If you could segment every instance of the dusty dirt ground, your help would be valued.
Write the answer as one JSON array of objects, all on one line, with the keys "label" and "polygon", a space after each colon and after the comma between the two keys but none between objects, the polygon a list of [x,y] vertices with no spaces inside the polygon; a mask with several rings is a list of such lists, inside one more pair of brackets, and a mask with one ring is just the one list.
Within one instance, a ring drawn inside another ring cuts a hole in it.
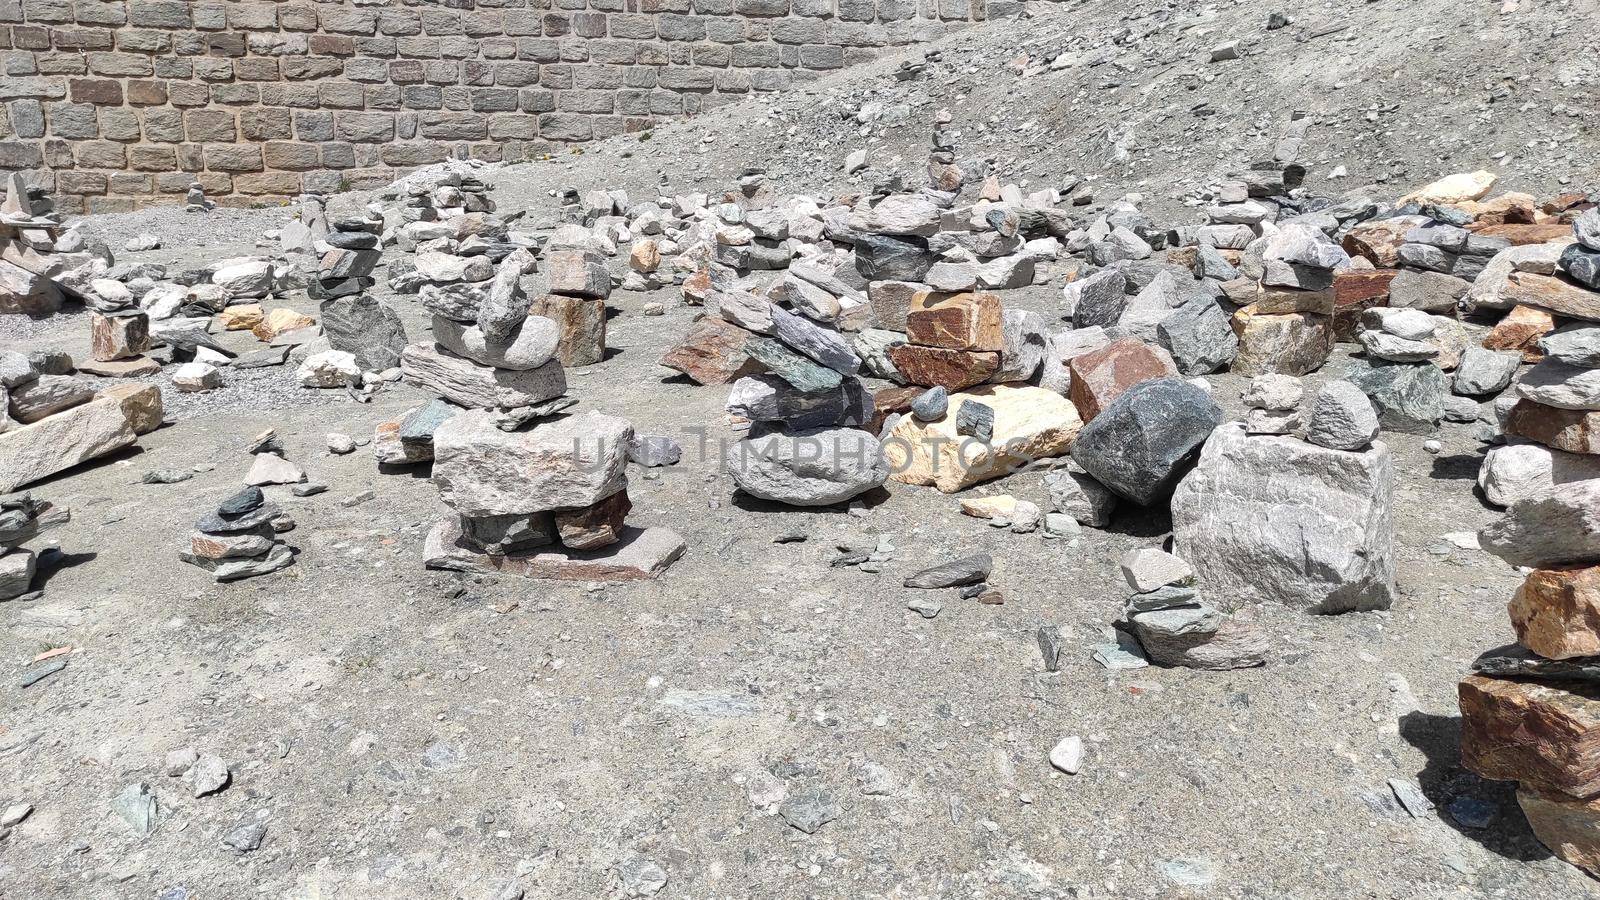
[{"label": "dusty dirt ground", "polygon": [[[894,484],[863,513],[783,510],[737,497],[714,452],[701,454],[692,434],[723,440],[725,388],[696,386],[654,364],[695,313],[668,292],[612,295],[611,359],[568,375],[573,397],[686,445],[679,467],[630,473],[635,525],[669,525],[685,535],[690,551],[658,582],[604,587],[424,572],[421,541],[442,507],[424,473],[379,473],[367,448],[342,458],[324,451],[328,431],[369,437],[374,424],[425,399],[402,385],[363,405],[291,386],[291,369],[263,369],[210,396],[169,398],[174,423],[140,440],[142,448],[33,486],[34,494],[73,507],[73,523],[48,534],[42,600],[0,605],[0,806],[27,801],[35,810],[0,846],[0,897],[494,898],[615,896],[645,885],[652,864],[667,874],[663,897],[1580,897],[1600,890],[1533,840],[1507,785],[1483,782],[1459,768],[1454,685],[1476,654],[1511,638],[1503,607],[1519,580],[1502,562],[1444,540],[1493,520],[1472,489],[1482,450],[1468,425],[1444,425],[1441,454],[1424,453],[1420,436],[1384,435],[1396,458],[1399,597],[1392,611],[1315,618],[1268,606],[1250,611],[1274,636],[1275,660],[1265,668],[1221,673],[1157,669],[1110,673],[1089,658],[1126,594],[1115,563],[1127,548],[1156,545],[1168,527],[1159,517],[1126,514],[1073,545],[1003,532],[959,515],[955,497]],[[665,168],[671,190],[723,189],[761,147],[761,108],[854,98],[898,63],[891,59],[798,96],[747,105],[495,176],[502,213],[529,207],[531,222],[554,215],[548,191],[569,185],[653,193]],[[175,557],[193,520],[241,483],[247,438],[270,426],[327,494],[301,499],[267,489],[296,520],[297,565],[279,574],[222,587]],[[154,210],[92,223],[105,236],[155,231],[168,248],[118,259],[169,263],[245,253],[284,213],[270,210],[201,217]],[[934,620],[907,610],[903,576],[926,565],[982,549],[994,554],[1000,607],[948,597]],[[232,786],[204,799],[161,771],[165,753],[188,745],[231,762]],[[88,350],[82,314],[6,326],[0,346]],[[1561,170],[1593,175],[1593,144],[1541,149],[1516,189],[1545,190]],[[109,808],[118,791],[143,780],[165,810],[153,835],[138,839]],[[816,793],[837,807],[837,818],[807,836],[774,813],[779,797]],[[886,535],[897,549],[879,574],[827,566],[838,545],[869,548]],[[36,653],[65,644],[77,648],[64,671],[23,690],[16,679]],[[791,155],[779,189],[845,184],[835,171]],[[1064,625],[1074,638],[1059,673],[1044,673],[1035,629]],[[1441,812],[1416,820],[1397,807],[1386,781],[1414,779]],[[1069,733],[1088,744],[1081,775],[1057,773],[1045,755]],[[1114,185],[1169,202],[1174,181],[1148,185],[1135,167],[1100,170]],[[221,843],[226,830],[259,817],[268,825],[261,849],[241,855]],[[1445,808],[1464,796],[1496,809],[1487,828],[1460,825]],[[1037,472],[976,489],[1049,501]],[[925,141],[927,100],[907,125],[876,132],[908,147]],[[1051,312],[1060,292],[1053,286],[1008,293],[1007,302]],[[179,485],[140,485],[146,470],[200,467]],[[832,144],[811,151],[836,161],[859,129],[842,121]],[[1461,26],[1517,34],[1474,4]],[[1222,403],[1237,414],[1240,378],[1212,377]],[[1475,163],[1449,151],[1414,182]],[[419,304],[397,299],[414,340],[426,334]],[[1084,33],[1111,33],[1118,16],[1096,8]],[[1083,164],[1055,156],[1038,167],[1047,181]],[[1364,153],[1358,142],[1330,142],[1329,163]],[[1226,171],[1223,160],[1188,166],[1195,181]],[[958,37],[948,55],[976,58],[977,37]],[[1259,28],[1262,6],[1223,13]],[[778,546],[773,537],[799,528],[810,540]],[[1106,68],[1061,72],[1094,85]],[[639,314],[651,300],[668,304],[663,318]]]}]

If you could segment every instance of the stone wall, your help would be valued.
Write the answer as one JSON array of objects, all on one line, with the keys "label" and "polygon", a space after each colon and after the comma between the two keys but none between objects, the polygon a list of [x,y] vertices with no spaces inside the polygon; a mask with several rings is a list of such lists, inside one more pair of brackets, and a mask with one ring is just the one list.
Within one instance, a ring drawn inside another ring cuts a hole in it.
[{"label": "stone wall", "polygon": [[703,110],[761,91],[781,90],[875,56],[883,47],[926,41],[986,14],[983,0],[282,0],[0,0],[0,102],[0,172],[29,171],[56,196],[62,211],[111,211],[179,200],[193,179],[226,204],[268,203],[303,192],[326,192],[385,184],[406,169],[456,156],[513,161],[538,156],[558,142],[582,141],[646,129],[659,119]]}]

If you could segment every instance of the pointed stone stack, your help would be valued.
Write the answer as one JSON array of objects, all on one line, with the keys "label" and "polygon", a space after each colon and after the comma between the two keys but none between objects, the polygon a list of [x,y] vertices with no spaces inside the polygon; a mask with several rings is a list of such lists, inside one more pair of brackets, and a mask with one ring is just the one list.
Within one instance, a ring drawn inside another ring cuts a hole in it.
[{"label": "pointed stone stack", "polygon": [[374,387],[399,377],[400,356],[407,343],[406,331],[395,309],[368,293],[375,281],[371,274],[383,256],[381,237],[383,219],[372,216],[338,219],[316,246],[323,251],[316,276],[308,287],[308,297],[321,301],[319,308],[323,333],[328,349],[307,356],[297,374],[303,387]]},{"label": "pointed stone stack", "polygon": [[1504,518],[1479,532],[1483,548],[1512,564],[1532,569],[1507,607],[1518,643],[1490,651],[1473,663],[1474,673],[1459,683],[1458,696],[1462,718],[1462,765],[1485,778],[1518,782],[1517,798],[1536,836],[1560,858],[1600,876],[1600,481],[1591,480],[1550,488],[1512,505]]},{"label": "pointed stone stack", "polygon": [[189,547],[178,554],[180,560],[210,572],[218,583],[235,581],[271,573],[294,564],[294,554],[287,544],[279,540],[273,523],[282,513],[277,506],[267,502],[261,488],[250,486],[224,500],[216,509],[199,520],[189,538]]},{"label": "pointed stone stack", "polygon": [[51,211],[51,203],[40,188],[28,186],[21,173],[11,173],[6,181],[6,197],[0,207],[0,314],[23,314],[34,317],[48,316],[59,310],[65,298],[49,275],[62,271],[63,267],[55,258],[61,225]]},{"label": "pointed stone stack", "polygon": [[47,528],[63,524],[70,520],[70,511],[64,507],[58,508],[48,502],[36,500],[26,493],[0,497],[0,601],[12,600],[29,592],[36,568],[36,553],[21,546]]},{"label": "pointed stone stack", "polygon": [[468,410],[442,423],[434,436],[433,479],[450,514],[429,533],[425,548],[426,567],[469,572],[490,572],[563,580],[639,580],[657,577],[685,551],[684,540],[668,528],[631,528],[625,521],[632,506],[627,493],[626,465],[634,428],[625,420],[593,412],[551,420],[517,432],[502,431],[487,410]]}]

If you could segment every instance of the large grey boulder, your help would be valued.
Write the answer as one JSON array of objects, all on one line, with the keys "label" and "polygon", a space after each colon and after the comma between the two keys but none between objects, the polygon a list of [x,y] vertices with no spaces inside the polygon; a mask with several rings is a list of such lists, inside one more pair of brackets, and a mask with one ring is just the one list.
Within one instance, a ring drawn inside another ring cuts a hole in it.
[{"label": "large grey boulder", "polygon": [[1157,342],[1170,353],[1180,373],[1187,376],[1198,376],[1213,373],[1233,360],[1238,351],[1239,340],[1222,308],[1210,297],[1200,295],[1188,301],[1156,325]]},{"label": "large grey boulder", "polygon": [[921,282],[935,261],[935,257],[929,250],[928,239],[918,236],[901,236],[858,234],[855,238],[855,264],[858,273],[868,281],[900,281]]},{"label": "large grey boulder", "polygon": [[464,516],[514,515],[592,506],[626,487],[627,450],[634,433],[630,422],[592,411],[543,423],[523,432],[506,432],[497,427],[491,412],[476,409],[463,412],[440,424],[434,435],[433,481],[439,487],[441,500]]},{"label": "large grey boulder", "polygon": [[1120,269],[1105,269],[1068,284],[1064,290],[1064,306],[1070,314],[1075,328],[1116,325],[1128,302],[1126,290],[1126,277]]},{"label": "large grey boulder", "polygon": [[1556,485],[1512,505],[1501,519],[1480,530],[1479,541],[1482,548],[1515,566],[1542,568],[1566,565],[1594,565],[1600,562],[1600,480]]},{"label": "large grey boulder", "polygon": [[795,506],[810,507],[840,503],[883,484],[889,473],[879,442],[870,434],[853,428],[825,428],[789,433],[777,432],[741,441],[731,452],[727,465],[735,482],[745,493],[759,498]]},{"label": "large grey boulder", "polygon": [[776,306],[771,306],[772,336],[791,349],[824,366],[842,374],[853,374],[859,370],[861,362],[846,338],[836,331],[819,325]]},{"label": "large grey boulder", "polygon": [[1200,446],[1223,419],[1223,411],[1203,389],[1176,377],[1142,381],[1124,392],[1081,430],[1072,448],[1072,457],[1089,474],[1117,495],[1145,506],[1165,495]]},{"label": "large grey boulder", "polygon": [[1221,425],[1206,443],[1196,467],[1175,488],[1171,504],[1175,552],[1191,563],[1208,595],[1231,609],[1256,602],[1275,602],[1308,612],[1328,613],[1389,608],[1394,598],[1393,464],[1387,447],[1380,442],[1359,453],[1323,448],[1290,436],[1249,436],[1238,422]]},{"label": "large grey boulder", "polygon": [[509,340],[492,339],[479,326],[466,324],[435,315],[432,330],[436,343],[450,352],[486,366],[519,371],[536,369],[548,363],[556,354],[561,337],[560,328],[555,321],[543,316],[524,316],[519,327],[511,332]]},{"label": "large grey boulder", "polygon": [[401,353],[407,345],[407,335],[403,324],[395,309],[371,295],[359,294],[353,296],[324,300],[320,305],[321,325],[331,348],[352,354],[363,371],[374,372],[387,370],[399,366]]},{"label": "large grey boulder", "polygon": [[1600,480],[1600,456],[1564,452],[1531,442],[1506,444],[1493,447],[1487,452],[1478,473],[1478,484],[1490,504],[1501,507],[1507,507],[1560,485],[1587,481]]},{"label": "large grey boulder", "polygon": [[1477,345],[1471,345],[1466,348],[1454,374],[1451,390],[1457,395],[1475,397],[1498,393],[1509,385],[1521,361],[1521,353],[1516,351],[1493,351]]}]

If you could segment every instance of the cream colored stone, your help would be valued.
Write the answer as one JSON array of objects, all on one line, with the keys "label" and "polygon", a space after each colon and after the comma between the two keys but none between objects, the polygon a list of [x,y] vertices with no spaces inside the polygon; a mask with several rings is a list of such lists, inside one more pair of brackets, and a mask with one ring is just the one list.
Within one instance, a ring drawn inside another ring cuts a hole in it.
[{"label": "cream colored stone", "polygon": [[[1067,454],[1083,423],[1069,400],[1049,390],[1033,386],[989,385],[950,395],[947,414],[937,422],[923,423],[910,416],[902,418],[883,445],[883,453],[891,471],[890,479],[910,484],[929,485],[949,494],[1021,468],[1033,461]],[[993,438],[987,444],[956,433],[956,412],[966,399],[982,403],[994,410]]]}]

